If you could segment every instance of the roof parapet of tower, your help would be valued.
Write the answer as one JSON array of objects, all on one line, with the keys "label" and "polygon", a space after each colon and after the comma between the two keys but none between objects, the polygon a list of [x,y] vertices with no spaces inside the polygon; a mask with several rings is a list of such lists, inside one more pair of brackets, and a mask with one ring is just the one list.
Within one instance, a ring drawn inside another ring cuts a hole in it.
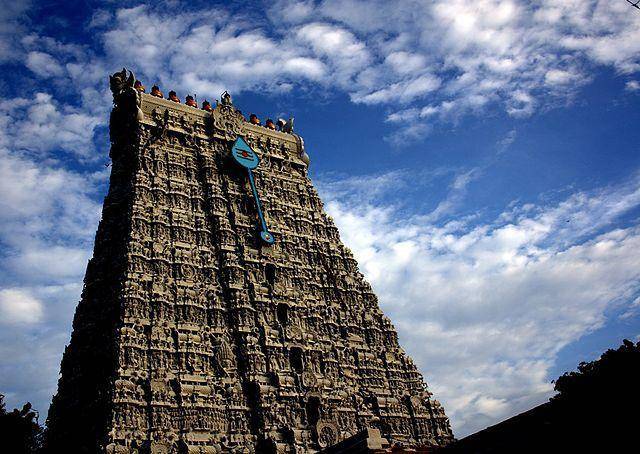
[{"label": "roof parapet of tower", "polygon": [[[288,121],[281,119],[274,123],[270,118],[265,122],[264,127],[268,129],[279,131],[289,134],[293,134],[294,130],[293,126],[295,118],[291,117]],[[190,107],[207,111],[212,111],[210,101],[203,100],[200,107],[198,107],[197,95],[187,95],[185,98],[185,105]],[[216,105],[220,102],[224,105],[233,105],[231,96],[226,90],[221,96],[221,101],[216,100]],[[153,84],[150,95],[164,100],[164,96],[158,85]],[[141,93],[146,93],[146,88],[141,81],[136,79],[133,87]],[[254,125],[263,126],[256,114],[251,113],[248,122]],[[175,91],[170,90],[168,98],[172,101],[180,104],[181,102]]]},{"label": "roof parapet of tower", "polygon": [[[199,103],[195,94],[185,96],[184,104],[173,89],[166,98],[157,83],[153,85],[150,93],[146,93],[146,88],[140,80],[136,79],[133,73],[124,69],[110,76],[110,83],[114,98],[115,109],[124,113],[135,110],[135,119],[151,126],[156,126],[205,138],[212,135],[234,141],[237,136],[252,135],[270,140],[279,140],[294,146],[296,150],[295,157],[300,165],[308,166],[310,162],[302,137],[294,132],[294,119],[285,120],[280,118],[275,122],[269,118],[263,126],[256,114],[251,114],[248,120],[234,104],[231,95],[226,91],[221,94],[220,99],[215,101],[215,107],[206,99]],[[125,106],[123,100],[127,100]]]}]

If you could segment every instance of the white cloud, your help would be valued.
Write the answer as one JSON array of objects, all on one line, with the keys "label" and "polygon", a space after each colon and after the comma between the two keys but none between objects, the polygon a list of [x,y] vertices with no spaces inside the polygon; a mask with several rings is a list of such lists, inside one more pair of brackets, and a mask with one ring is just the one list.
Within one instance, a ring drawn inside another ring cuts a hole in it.
[{"label": "white cloud", "polygon": [[16,2],[2,2],[0,10],[0,63],[19,60],[20,54],[15,50],[19,49],[19,38],[25,31],[23,20],[28,10],[30,9],[32,2],[27,0]]},{"label": "white cloud", "polygon": [[[467,0],[402,0],[394,2],[375,0],[365,3],[354,0],[294,1],[277,1],[259,21],[259,11],[236,11],[233,16],[222,8],[202,8],[181,13],[179,8],[168,11],[144,5],[112,11],[97,10],[88,26],[104,47],[98,51],[31,33],[23,36],[21,52],[27,53],[26,65],[41,78],[55,77],[57,85],[66,82],[85,93],[104,93],[104,74],[123,64],[134,69],[147,84],[159,83],[165,88],[213,99],[226,89],[236,92],[247,90],[282,92],[298,87],[345,91],[355,103],[388,104],[393,110],[412,108],[429,114],[410,119],[423,125],[405,124],[397,134],[420,139],[438,122],[455,122],[464,115],[501,109],[515,117],[528,117],[540,109],[564,104],[592,77],[593,70],[602,64],[631,75],[640,68],[640,15],[630,12],[627,4],[600,0],[543,0],[534,3],[521,0],[475,0],[471,6]],[[82,97],[83,112],[104,115],[109,107],[108,98]],[[83,118],[76,118],[73,136],[82,125]],[[8,14],[14,24],[23,10]],[[388,112],[390,120],[397,113]]]},{"label": "white cloud", "polygon": [[[438,0],[431,2],[407,0],[395,2],[372,1],[365,4],[350,0],[339,1],[325,0],[313,7],[310,2],[279,2],[281,13],[271,14],[276,24],[286,21],[287,8],[297,8],[304,13],[291,20],[302,27],[338,27],[354,41],[365,45],[353,54],[366,54],[369,63],[360,70],[357,64],[350,68],[353,73],[349,79],[355,81],[347,89],[354,102],[373,103],[418,102],[414,109],[429,108],[435,113],[434,120],[450,121],[469,113],[479,114],[489,109],[503,108],[508,114],[517,117],[530,117],[538,108],[553,106],[571,98],[580,86],[590,81],[593,65],[608,65],[622,72],[636,72],[640,61],[640,16],[629,12],[627,5],[601,0],[546,0],[534,3],[512,0],[477,0],[471,5],[466,0]],[[429,128],[406,125],[409,135],[420,139]],[[442,83],[423,85],[425,75]],[[323,42],[324,33],[318,33],[314,43]],[[338,21],[337,25],[319,25],[324,18],[327,22]],[[348,79],[343,72],[337,81]],[[416,90],[405,90],[411,86],[423,87]],[[329,72],[325,75],[329,79],[337,75]],[[425,116],[412,118],[418,122]]]},{"label": "white cloud", "polygon": [[623,312],[620,316],[620,319],[628,319],[632,317],[637,316],[640,312],[640,297],[639,295],[628,308],[627,310]]},{"label": "white cloud", "polygon": [[545,80],[547,84],[552,85],[561,85],[569,83],[577,79],[577,76],[569,71],[558,69],[550,69],[545,75]]},{"label": "white cloud", "polygon": [[[32,34],[22,38],[28,54],[26,65],[42,78],[55,75],[58,82],[67,75],[70,82],[87,93],[103,87],[106,70],[125,65],[134,69],[149,86],[155,82],[184,94],[196,92],[201,98],[214,99],[224,88],[236,93],[245,90],[283,92],[302,86],[329,90],[337,87],[358,103],[391,105],[393,109],[411,107],[425,113],[413,118],[395,134],[422,139],[437,122],[456,122],[462,116],[500,109],[515,117],[528,117],[541,108],[565,104],[583,84],[590,82],[595,65],[607,65],[627,74],[637,71],[640,60],[640,18],[623,5],[599,0],[545,0],[535,3],[512,0],[476,0],[471,8],[465,0],[370,2],[324,0],[319,2],[299,1],[278,1],[267,14],[271,24],[240,12],[231,17],[225,9],[212,8],[186,12],[164,11],[148,6],[97,11],[89,25],[104,45],[104,56],[75,45]],[[84,112],[104,114],[108,108],[108,98],[83,103]],[[403,112],[389,112],[389,120],[401,116]],[[388,137],[391,143],[399,142],[398,137]]]},{"label": "white cloud", "polygon": [[635,80],[631,80],[631,81],[626,82],[625,87],[626,90],[632,92],[634,92],[640,90],[640,82],[639,82]]},{"label": "white cloud", "polygon": [[[22,288],[14,289],[27,294],[41,303],[41,315],[37,322],[8,324],[0,322],[0,357],[4,358],[0,363],[0,387],[6,396],[8,408],[22,406],[26,400],[30,401],[40,413],[42,422],[56,387],[60,364],[61,353],[69,339],[69,329],[74,308],[81,290],[81,284],[57,286],[37,286],[26,289]],[[37,310],[30,315],[37,314]]]},{"label": "white cloud", "polygon": [[344,28],[322,23],[310,23],[299,28],[296,32],[296,39],[310,46],[315,55],[326,60],[328,64],[334,68],[334,77],[336,82],[347,89],[353,78],[361,70],[367,66],[371,58],[365,43],[357,39],[354,34]]},{"label": "white cloud", "polygon": [[40,77],[48,78],[61,76],[65,71],[58,61],[48,54],[43,52],[31,51],[27,56],[26,66]]},{"label": "white cloud", "polygon": [[415,123],[407,122],[409,123],[400,129],[384,137],[384,140],[397,148],[404,145],[421,140],[430,134],[433,128],[432,125],[421,122],[413,122]]},{"label": "white cloud", "polygon": [[29,282],[33,281],[46,282],[70,279],[77,279],[85,269],[90,254],[89,250],[71,246],[51,245],[46,243],[24,248],[19,255],[7,259],[6,268],[11,270],[23,282]]},{"label": "white cloud", "polygon": [[[640,177],[618,186],[576,193],[553,205],[516,204],[493,220],[482,222],[462,218],[454,221],[436,215],[439,208],[423,215],[401,216],[401,208],[377,202],[388,198],[363,193],[363,187],[384,192],[389,185],[383,174],[370,182],[340,182],[341,192],[334,191],[336,184],[321,186],[329,213],[334,217],[346,244],[351,247],[363,271],[380,297],[382,307],[398,327],[402,342],[424,372],[437,398],[442,401],[458,436],[462,436],[543,402],[552,392],[549,373],[559,350],[589,332],[604,325],[608,309],[631,304],[627,297],[639,291],[640,267],[640,227],[612,228],[612,224],[621,216],[640,205]],[[452,179],[450,199],[468,186],[474,174],[460,172]]]},{"label": "white cloud", "polygon": [[98,126],[106,124],[106,118],[93,115],[79,108],[60,104],[49,93],[36,93],[33,98],[28,100],[24,98],[8,99],[0,103],[0,124],[6,132],[6,136],[0,139],[0,143],[12,149],[38,153],[45,155],[50,152],[63,151],[84,159],[96,159],[95,150],[93,139],[95,130]]},{"label": "white cloud", "polygon": [[507,101],[507,112],[514,117],[525,117],[530,115],[533,113],[536,103],[535,98],[528,92],[521,90],[517,90],[513,93],[512,93]]},{"label": "white cloud", "polygon": [[3,245],[0,267],[1,274],[0,285],[15,286],[18,282],[24,291],[37,294],[33,289],[45,285],[64,285],[81,280],[100,212],[100,204],[96,197],[98,190],[104,183],[106,174],[102,171],[95,173],[81,173],[68,170],[54,160],[28,156],[12,149],[14,145],[10,140],[0,146],[0,237],[0,241]]},{"label": "white cloud", "polygon": [[385,88],[363,95],[355,95],[352,99],[367,104],[376,104],[384,102],[395,102],[406,103],[417,99],[437,89],[440,85],[440,80],[432,75],[423,75],[418,78],[403,82],[392,84]]},{"label": "white cloud", "polygon": [[5,289],[0,289],[0,323],[5,324],[29,324],[41,322],[43,314],[43,307],[41,302],[35,298],[28,292],[21,289],[9,288]]},{"label": "white cloud", "polygon": [[[239,16],[232,20],[220,9],[204,10],[194,13],[156,13],[144,5],[133,8],[118,10],[114,26],[104,31],[102,36],[108,61],[119,62],[136,70],[138,77],[148,80],[148,84],[157,83],[183,93],[197,93],[202,97],[215,98],[225,89],[234,92],[245,90],[288,90],[292,82],[322,81],[326,71],[326,64],[315,56],[310,48],[300,48],[294,40],[276,39],[269,36],[266,30],[251,26]],[[154,32],[159,29],[164,30],[161,35]]]},{"label": "white cloud", "polygon": [[296,57],[286,61],[284,64],[284,69],[292,75],[299,74],[303,74],[312,79],[320,79],[325,73],[325,65],[321,62],[312,58],[300,57]]},{"label": "white cloud", "polygon": [[59,368],[60,356],[68,339],[72,315],[82,289],[82,279],[100,215],[100,202],[97,195],[105,177],[103,173],[80,173],[69,170],[49,158],[30,157],[11,148],[12,143],[0,144],[0,242],[3,246],[0,257],[0,308],[0,357],[8,359],[0,363],[0,388],[7,393],[8,405],[21,405],[27,398],[44,415],[55,389]]},{"label": "white cloud", "polygon": [[435,209],[424,218],[424,221],[433,222],[439,220],[448,215],[452,214],[459,206],[466,195],[468,185],[482,174],[482,170],[478,168],[474,168],[464,172],[458,172],[454,177],[449,187],[449,191],[444,199],[438,203]]},{"label": "white cloud", "polygon": [[78,261],[78,245],[84,245],[83,251],[90,244],[99,215],[100,205],[94,198],[95,191],[103,178],[103,174],[80,174],[12,154],[0,149],[0,240],[8,251],[12,251],[9,260],[5,260],[2,266],[20,265],[20,274],[30,274],[34,268],[44,272],[46,262],[50,264],[63,257],[68,261],[65,265],[59,265],[51,272],[68,274],[62,271]]},{"label": "white cloud", "polygon": [[395,52],[392,52],[385,57],[385,63],[392,67],[394,71],[401,75],[414,73],[423,70],[426,66],[426,59],[423,55],[410,53],[405,51],[399,51]]},{"label": "white cloud", "polygon": [[502,153],[508,149],[515,141],[517,136],[517,131],[516,129],[512,129],[497,143],[498,147],[498,153]]},{"label": "white cloud", "polygon": [[110,11],[104,10],[98,10],[93,13],[90,22],[88,26],[89,29],[103,27],[108,25],[113,19],[113,15]]}]

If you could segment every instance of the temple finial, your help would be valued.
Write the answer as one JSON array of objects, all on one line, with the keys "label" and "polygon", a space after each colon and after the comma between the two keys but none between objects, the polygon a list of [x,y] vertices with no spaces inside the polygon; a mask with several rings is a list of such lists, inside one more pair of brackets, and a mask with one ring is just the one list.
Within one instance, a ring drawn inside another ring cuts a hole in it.
[{"label": "temple finial", "polygon": [[231,95],[227,92],[229,91],[224,91],[221,96],[221,104],[224,105],[231,105],[233,104]]}]

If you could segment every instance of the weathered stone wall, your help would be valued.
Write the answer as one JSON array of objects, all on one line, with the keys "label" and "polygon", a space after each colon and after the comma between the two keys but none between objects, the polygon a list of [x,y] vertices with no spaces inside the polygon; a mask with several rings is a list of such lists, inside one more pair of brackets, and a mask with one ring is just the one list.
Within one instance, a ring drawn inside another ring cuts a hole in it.
[{"label": "weathered stone wall", "polygon": [[[396,330],[380,310],[370,286],[365,282],[350,251],[341,244],[335,223],[323,212],[322,204],[307,175],[300,137],[248,124],[230,103],[220,104],[212,113],[123,89],[115,92],[116,107],[111,122],[113,171],[93,258],[88,267],[85,290],[74,321],[74,334],[63,359],[61,382],[50,413],[51,440],[92,452],[91,438],[111,452],[227,452],[314,452],[369,427],[378,428],[387,439],[413,444],[444,444],[452,437],[443,409],[430,395],[417,368],[398,345]],[[254,174],[274,244],[261,243],[256,210],[245,170],[230,159],[231,140],[241,134],[262,159]],[[75,424],[94,427],[88,436],[70,428]],[[75,394],[79,382],[84,392]],[[86,381],[96,379],[93,389]]]}]

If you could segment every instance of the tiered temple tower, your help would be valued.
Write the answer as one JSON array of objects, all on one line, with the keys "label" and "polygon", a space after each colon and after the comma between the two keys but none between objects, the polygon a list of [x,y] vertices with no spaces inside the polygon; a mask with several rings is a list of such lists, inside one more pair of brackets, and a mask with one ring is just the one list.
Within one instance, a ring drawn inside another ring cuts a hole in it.
[{"label": "tiered temple tower", "polygon": [[[308,159],[301,138],[292,131],[276,131],[248,123],[226,94],[211,113],[135,91],[132,76],[123,72],[110,77],[115,103],[110,122],[112,170],[92,258],[87,268],[82,297],[75,315],[71,340],[63,355],[58,391],[50,408],[48,445],[51,452],[108,453],[318,452],[368,428],[378,429],[389,442],[413,446],[444,445],[452,439],[449,422],[440,404],[433,399],[415,365],[399,346],[395,329],[381,310],[369,284],[364,280],[350,251],[340,241],[338,231],[307,176]],[[261,239],[258,211],[246,170],[233,159],[232,146],[240,135],[261,160],[253,175],[273,244]]]}]

